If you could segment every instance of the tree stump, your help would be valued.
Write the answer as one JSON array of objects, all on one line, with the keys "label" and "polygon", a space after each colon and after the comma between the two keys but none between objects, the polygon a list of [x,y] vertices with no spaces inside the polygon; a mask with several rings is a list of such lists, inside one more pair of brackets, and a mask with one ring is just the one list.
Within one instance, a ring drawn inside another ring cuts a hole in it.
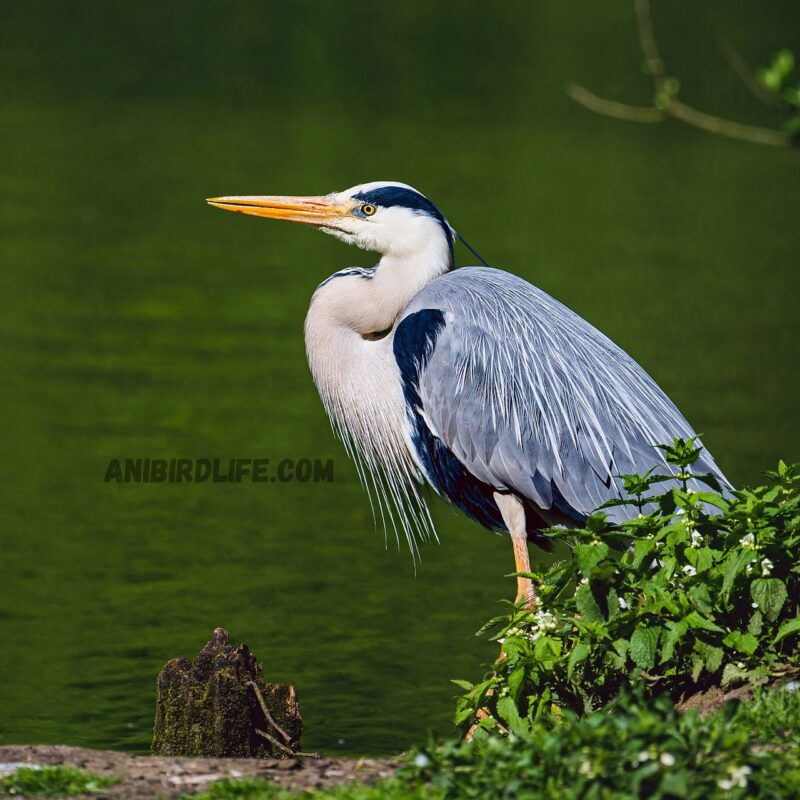
[{"label": "tree stump", "polygon": [[183,657],[170,660],[158,674],[155,723],[152,750],[154,755],[172,756],[288,758],[299,750],[302,722],[294,686],[265,683],[261,666],[246,644],[231,647],[227,630],[216,628],[211,639],[192,661]]}]

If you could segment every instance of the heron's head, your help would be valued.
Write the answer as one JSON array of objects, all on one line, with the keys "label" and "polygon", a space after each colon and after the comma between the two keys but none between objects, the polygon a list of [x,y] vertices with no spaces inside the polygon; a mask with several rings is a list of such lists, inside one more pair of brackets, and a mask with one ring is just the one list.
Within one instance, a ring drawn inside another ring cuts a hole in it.
[{"label": "heron's head", "polygon": [[355,186],[344,191],[322,196],[227,196],[208,199],[209,204],[222,209],[272,219],[279,219],[311,225],[348,243],[384,255],[404,257],[439,249],[448,266],[452,265],[454,232],[439,209],[422,194],[410,186],[397,182],[379,181]]}]

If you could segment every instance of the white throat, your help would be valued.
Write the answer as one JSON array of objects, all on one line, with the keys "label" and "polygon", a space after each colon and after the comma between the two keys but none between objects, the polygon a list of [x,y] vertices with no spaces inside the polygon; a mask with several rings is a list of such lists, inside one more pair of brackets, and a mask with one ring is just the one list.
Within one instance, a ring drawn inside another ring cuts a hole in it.
[{"label": "white throat", "polygon": [[305,323],[306,348],[312,375],[333,427],[356,462],[361,479],[379,509],[384,525],[392,525],[399,539],[400,530],[416,553],[416,539],[436,537],[427,507],[418,490],[419,474],[411,444],[409,423],[400,375],[393,353],[394,328],[398,318],[416,293],[452,267],[451,249],[443,234],[431,239],[429,247],[415,253],[385,252],[374,271],[346,271],[331,278],[320,286],[314,294]]}]

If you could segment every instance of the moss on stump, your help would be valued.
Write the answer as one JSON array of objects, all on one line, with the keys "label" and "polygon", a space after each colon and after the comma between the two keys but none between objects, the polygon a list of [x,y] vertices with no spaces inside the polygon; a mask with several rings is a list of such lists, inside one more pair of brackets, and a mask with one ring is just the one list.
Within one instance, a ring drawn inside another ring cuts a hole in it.
[{"label": "moss on stump", "polygon": [[230,647],[227,630],[216,628],[211,639],[192,661],[182,657],[174,659],[166,664],[157,678],[156,712],[152,748],[153,755],[173,756],[287,758],[299,750],[302,722],[294,686],[265,683],[261,666],[246,644]]}]

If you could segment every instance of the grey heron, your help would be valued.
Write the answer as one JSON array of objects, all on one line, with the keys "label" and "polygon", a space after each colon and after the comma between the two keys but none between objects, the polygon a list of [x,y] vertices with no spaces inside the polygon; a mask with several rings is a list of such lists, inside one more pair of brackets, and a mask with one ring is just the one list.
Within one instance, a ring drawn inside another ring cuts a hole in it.
[{"label": "grey heron", "polygon": [[[312,375],[335,432],[341,437],[381,515],[406,536],[413,552],[417,539],[436,535],[421,486],[424,482],[486,528],[511,534],[517,573],[530,572],[528,541],[539,542],[537,531],[550,526],[577,526],[606,501],[621,496],[621,474],[668,468],[658,444],[695,435],[690,425],[651,377],[627,354],[580,316],[518,276],[489,267],[454,267],[455,232],[439,209],[420,192],[403,183],[380,181],[321,196],[228,196],[208,199],[214,207],[245,214],[306,224],[381,256],[374,268],[347,267],[324,280],[314,292],[305,323],[306,349]],[[532,608],[536,597],[531,580],[517,577],[517,600]],[[727,483],[707,450],[698,467]],[[625,505],[607,509],[613,522],[637,513]]]}]

